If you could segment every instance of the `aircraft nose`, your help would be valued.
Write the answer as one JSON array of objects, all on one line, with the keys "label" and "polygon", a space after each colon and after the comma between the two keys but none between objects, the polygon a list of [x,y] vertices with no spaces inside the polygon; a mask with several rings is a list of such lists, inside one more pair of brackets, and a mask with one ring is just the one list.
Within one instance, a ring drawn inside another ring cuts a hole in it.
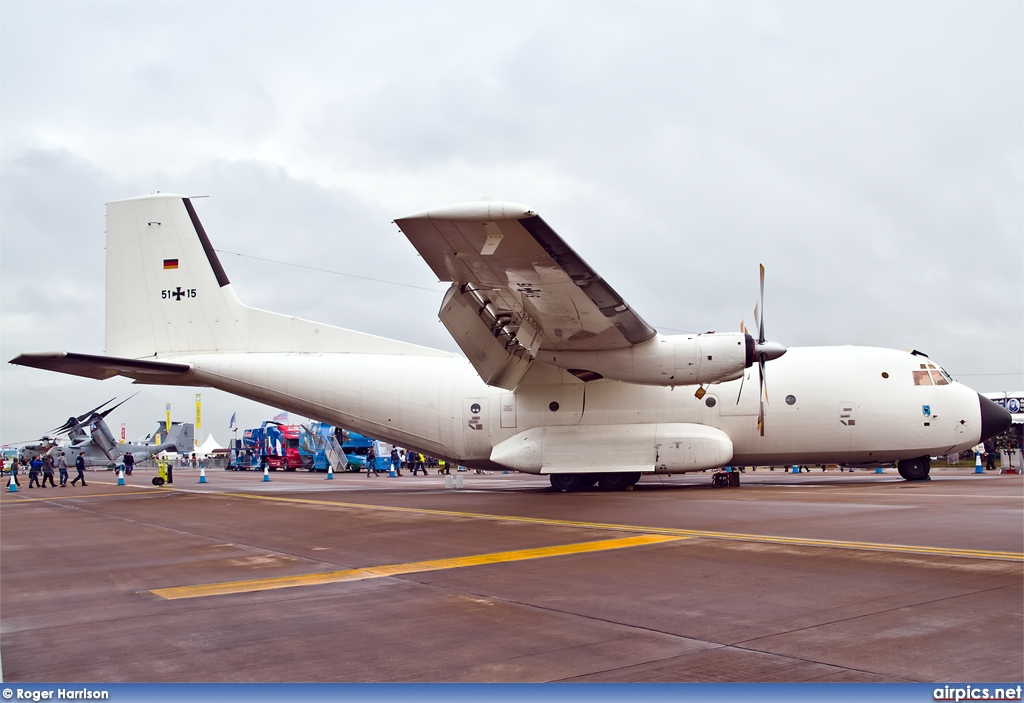
[{"label": "aircraft nose", "polygon": [[1010,427],[1012,420],[1011,414],[1007,410],[988,398],[979,394],[979,398],[981,413],[981,434],[980,441],[984,441],[1003,432]]}]

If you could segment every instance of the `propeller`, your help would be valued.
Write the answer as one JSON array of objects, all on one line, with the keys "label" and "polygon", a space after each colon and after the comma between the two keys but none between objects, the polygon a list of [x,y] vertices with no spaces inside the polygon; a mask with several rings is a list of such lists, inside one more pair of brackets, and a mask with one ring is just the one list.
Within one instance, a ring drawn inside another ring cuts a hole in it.
[{"label": "propeller", "polygon": [[[77,417],[70,417],[67,422],[52,431],[58,435],[67,433],[73,431],[78,427],[83,426],[89,422],[94,414],[102,408],[115,400],[117,398],[112,398],[93,409]],[[101,418],[104,418],[123,404],[139,393],[135,393],[127,399],[100,413],[98,413]]]},{"label": "propeller", "polygon": [[56,439],[47,435],[43,435],[37,439],[7,443],[11,446],[23,446],[43,444],[52,444],[56,442]]},{"label": "propeller", "polygon": [[94,413],[115,400],[117,398],[112,398],[101,404],[95,408],[77,417],[70,417],[67,422],[51,431],[56,433],[59,435],[74,429],[77,426],[81,424]]},{"label": "propeller", "polygon": [[[757,425],[761,436],[764,436],[764,408],[768,400],[766,384],[766,362],[781,357],[788,350],[783,344],[766,341],[764,330],[764,302],[765,270],[764,266],[760,264],[760,298],[754,309],[754,319],[758,332],[758,338],[754,340],[753,357],[758,360],[759,372],[759,411]],[[740,390],[736,400],[738,405],[742,392],[744,376],[741,380]],[[741,331],[749,335],[743,321],[741,321]]]},{"label": "propeller", "polygon": [[104,418],[116,409],[133,398],[140,392],[137,392],[131,396],[123,401],[99,414],[101,418]]}]

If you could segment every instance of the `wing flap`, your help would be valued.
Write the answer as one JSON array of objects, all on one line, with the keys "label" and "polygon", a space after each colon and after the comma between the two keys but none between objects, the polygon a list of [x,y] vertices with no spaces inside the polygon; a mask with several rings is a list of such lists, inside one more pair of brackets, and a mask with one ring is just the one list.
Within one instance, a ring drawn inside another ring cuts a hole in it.
[{"label": "wing flap", "polygon": [[527,350],[506,333],[500,326],[500,322],[487,317],[487,311],[480,309],[479,301],[471,291],[465,291],[454,283],[445,296],[439,315],[440,319],[485,383],[510,390],[515,388],[528,371],[532,358]]}]

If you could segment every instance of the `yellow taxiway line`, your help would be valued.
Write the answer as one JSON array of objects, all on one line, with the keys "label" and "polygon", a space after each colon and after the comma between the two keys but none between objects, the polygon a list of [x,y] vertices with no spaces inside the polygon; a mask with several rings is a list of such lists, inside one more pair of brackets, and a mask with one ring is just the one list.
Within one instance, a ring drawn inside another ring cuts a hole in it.
[{"label": "yellow taxiway line", "polygon": [[380,512],[402,512],[433,516],[496,521],[624,532],[635,532],[682,537],[699,537],[711,539],[797,546],[836,548],[872,551],[960,557],[1024,562],[1024,553],[864,542],[805,538],[794,538],[764,535],[615,524],[515,516],[506,516],[443,510],[375,505],[236,493],[224,493],[223,496],[279,502],[331,506],[349,509],[361,509]]},{"label": "yellow taxiway line", "polygon": [[[205,495],[265,501],[288,504],[312,505],[377,512],[397,512],[418,514],[428,516],[565,527],[579,529],[605,530],[682,537],[695,537],[720,540],[782,545],[847,549],[868,551],[1024,562],[1024,553],[1015,552],[907,545],[853,541],[787,537],[751,534],[578,521],[518,516],[499,515],[421,508],[415,508],[278,496],[215,491],[196,491]],[[135,495],[140,493],[127,492],[111,494],[67,495],[33,498],[19,496],[8,505],[67,499]],[[173,485],[161,488],[134,485],[130,488],[141,489],[149,494],[182,492],[193,493],[188,489],[175,489]],[[117,484],[97,482],[112,486]]]},{"label": "yellow taxiway line", "polygon": [[152,589],[151,593],[169,600],[261,591],[303,586],[328,584],[490,564],[504,563],[651,545],[688,539],[682,536],[641,535],[632,537],[500,552],[462,557],[446,558],[399,564],[394,564],[338,571],[279,577],[187,586]]}]

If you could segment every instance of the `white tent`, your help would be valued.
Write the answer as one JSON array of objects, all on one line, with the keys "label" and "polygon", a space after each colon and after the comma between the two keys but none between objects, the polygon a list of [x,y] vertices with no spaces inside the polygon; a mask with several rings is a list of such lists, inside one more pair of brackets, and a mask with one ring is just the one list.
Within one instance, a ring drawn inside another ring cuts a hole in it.
[{"label": "white tent", "polygon": [[224,449],[214,438],[212,434],[207,436],[201,447],[198,449],[197,454],[204,456],[208,456],[215,450],[220,449]]}]

